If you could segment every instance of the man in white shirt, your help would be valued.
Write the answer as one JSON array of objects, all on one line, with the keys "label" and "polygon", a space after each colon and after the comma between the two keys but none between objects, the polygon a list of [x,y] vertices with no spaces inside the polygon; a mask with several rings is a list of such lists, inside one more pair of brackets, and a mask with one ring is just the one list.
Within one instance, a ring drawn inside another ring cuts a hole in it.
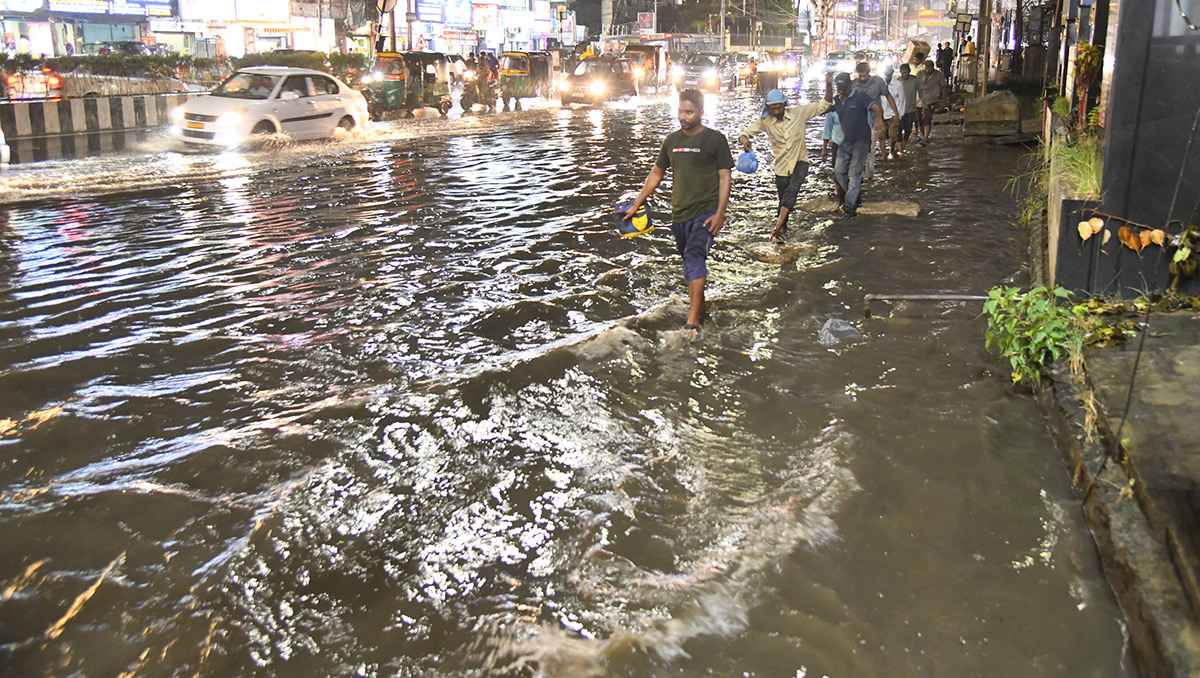
[{"label": "man in white shirt", "polygon": [[[900,138],[900,119],[905,114],[907,104],[903,84],[898,78],[894,78],[894,71],[892,67],[888,67],[885,72],[885,79],[890,97],[882,97],[880,102],[884,111],[885,130],[879,137],[881,155],[885,155],[890,160],[895,158],[897,154],[897,143]],[[886,145],[890,143],[890,149]]]}]

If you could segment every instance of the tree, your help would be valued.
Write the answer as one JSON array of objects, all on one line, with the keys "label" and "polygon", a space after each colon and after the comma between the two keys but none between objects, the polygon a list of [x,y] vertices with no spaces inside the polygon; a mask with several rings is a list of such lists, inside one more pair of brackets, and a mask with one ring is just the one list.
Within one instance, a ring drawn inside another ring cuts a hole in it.
[{"label": "tree", "polygon": [[838,0],[811,0],[814,7],[816,20],[815,30],[814,49],[817,45],[821,46],[818,53],[823,53],[827,51],[827,47],[825,44],[828,25],[828,18],[832,13],[837,1]]}]

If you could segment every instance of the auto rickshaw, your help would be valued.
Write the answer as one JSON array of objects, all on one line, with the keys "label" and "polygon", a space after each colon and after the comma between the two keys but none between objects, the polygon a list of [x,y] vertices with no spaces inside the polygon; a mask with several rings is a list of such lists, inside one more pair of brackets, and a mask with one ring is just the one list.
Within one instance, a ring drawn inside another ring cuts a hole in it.
[{"label": "auto rickshaw", "polygon": [[368,100],[368,109],[372,119],[378,120],[402,113],[406,117],[412,117],[414,110],[426,107],[436,108],[443,117],[452,106],[450,91],[448,62],[444,54],[424,52],[378,52],[369,75],[363,78],[368,87],[363,92]]},{"label": "auto rickshaw", "polygon": [[510,51],[503,53],[499,61],[499,93],[505,110],[509,109],[509,99],[515,99],[515,110],[521,110],[520,98],[534,96],[548,97],[554,93],[552,69],[552,54],[543,51],[521,52]]},{"label": "auto rickshaw", "polygon": [[395,52],[378,52],[369,74],[362,78],[366,87],[362,91],[368,102],[368,109],[371,119],[378,120],[386,117],[389,112],[405,110],[407,69],[403,55]]},{"label": "auto rickshaw", "polygon": [[638,77],[639,91],[650,91],[659,92],[659,88],[667,82],[666,63],[666,53],[659,45],[633,44],[625,47],[623,56],[634,62]]},{"label": "auto rickshaw", "polygon": [[405,94],[405,108],[409,117],[419,108],[428,107],[437,109],[441,115],[445,116],[452,106],[449,63],[445,55],[438,52],[410,52],[402,53],[407,68],[408,84]]}]

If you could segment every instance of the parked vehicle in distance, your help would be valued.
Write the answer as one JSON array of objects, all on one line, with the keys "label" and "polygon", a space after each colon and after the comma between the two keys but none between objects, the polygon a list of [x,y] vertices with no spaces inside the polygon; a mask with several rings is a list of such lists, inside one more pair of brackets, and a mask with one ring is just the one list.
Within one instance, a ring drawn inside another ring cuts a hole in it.
[{"label": "parked vehicle in distance", "polygon": [[99,41],[82,43],[82,53],[90,55],[113,54],[129,56],[151,54],[155,51],[149,46],[139,41]]},{"label": "parked vehicle in distance", "polygon": [[368,121],[367,101],[361,93],[325,72],[297,68],[263,66],[239,69],[208,95],[195,98],[171,111],[171,134],[190,144],[218,146],[234,146],[252,135],[282,133],[296,139],[331,137],[337,129],[350,129]]},{"label": "parked vehicle in distance", "polygon": [[688,55],[682,63],[677,66],[672,78],[679,89],[695,88],[704,91],[717,92],[724,83],[730,90],[737,86],[737,68],[732,54],[721,52],[699,52]]},{"label": "parked vehicle in distance", "polygon": [[573,71],[565,77],[561,85],[561,99],[563,106],[575,103],[599,104],[605,101],[638,95],[636,75],[632,61],[623,57],[611,56],[587,57],[579,62]]},{"label": "parked vehicle in distance", "polygon": [[189,89],[180,79],[172,77],[158,78],[131,76],[98,75],[88,72],[83,65],[70,72],[58,73],[46,65],[38,69],[32,69],[8,75],[4,81],[4,92],[9,100],[51,99],[108,96],[125,96],[185,92]]}]

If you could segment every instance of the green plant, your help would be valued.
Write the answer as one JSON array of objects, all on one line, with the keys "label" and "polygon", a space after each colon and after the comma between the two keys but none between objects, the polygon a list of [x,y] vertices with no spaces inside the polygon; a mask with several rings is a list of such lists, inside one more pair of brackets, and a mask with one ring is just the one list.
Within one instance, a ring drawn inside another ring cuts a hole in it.
[{"label": "green plant", "polygon": [[1030,227],[1035,216],[1042,213],[1047,207],[1048,181],[1050,167],[1041,151],[1034,151],[1027,158],[1025,171],[1007,179],[1004,189],[1019,199],[1021,208],[1020,223],[1026,227]]},{"label": "green plant", "polygon": [[1059,96],[1054,99],[1051,109],[1054,115],[1065,120],[1070,121],[1072,117],[1072,107],[1071,100],[1064,96]]},{"label": "green plant", "polygon": [[[989,291],[988,300],[984,305],[984,313],[989,317],[985,345],[990,349],[994,344],[1001,356],[1009,359],[1013,383],[1034,383],[1040,379],[1041,370],[1066,355],[1075,357],[1081,354],[1085,333],[1079,321],[1069,308],[1059,303],[1073,295],[1059,286],[1052,289],[1038,286],[1023,294],[1017,287],[995,288]],[[1072,359],[1073,367],[1078,363],[1078,359]]]},{"label": "green plant", "polygon": [[1099,199],[1101,195],[1101,183],[1103,164],[1103,159],[1101,143],[1096,135],[1091,133],[1080,133],[1073,139],[1057,139],[1051,143],[1051,155],[1061,169],[1061,177],[1064,181],[1064,189],[1084,199]]}]

